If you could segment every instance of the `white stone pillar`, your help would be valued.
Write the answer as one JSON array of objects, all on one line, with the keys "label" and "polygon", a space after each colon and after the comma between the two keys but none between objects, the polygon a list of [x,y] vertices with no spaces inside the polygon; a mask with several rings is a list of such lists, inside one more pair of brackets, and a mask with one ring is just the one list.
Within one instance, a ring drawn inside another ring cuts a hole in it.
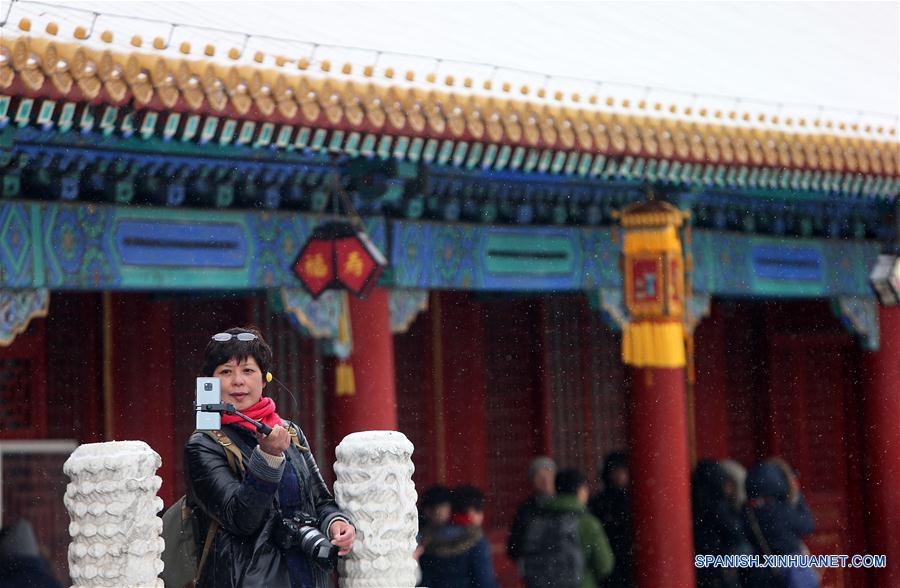
[{"label": "white stone pillar", "polygon": [[339,563],[339,580],[341,588],[414,587],[417,579],[417,564],[413,558],[418,530],[415,487],[411,479],[414,469],[412,460],[413,444],[401,433],[393,431],[369,431],[348,434],[337,447],[334,470],[336,474],[335,497],[341,509],[353,518],[357,531],[357,537],[351,553]]},{"label": "white stone pillar", "polygon": [[163,581],[157,577],[164,567],[160,557],[165,544],[161,536],[162,520],[157,515],[164,503],[156,494],[163,482],[155,473],[161,464],[161,457],[141,440],[80,445],[65,462],[64,471],[72,480],[67,487],[64,501],[70,516],[69,534],[72,540],[68,552],[69,568],[74,588],[163,588]]}]

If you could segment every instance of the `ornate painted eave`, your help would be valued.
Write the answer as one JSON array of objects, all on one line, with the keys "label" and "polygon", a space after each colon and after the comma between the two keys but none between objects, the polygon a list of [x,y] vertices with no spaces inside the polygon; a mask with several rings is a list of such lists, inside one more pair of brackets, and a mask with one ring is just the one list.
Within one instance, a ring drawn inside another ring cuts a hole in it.
[{"label": "ornate painted eave", "polygon": [[[143,136],[162,132],[201,142],[227,142],[288,149],[327,140],[342,145],[351,136],[380,138],[390,135],[411,144],[442,146],[479,145],[479,155],[493,153],[491,165],[503,150],[548,156],[547,166],[576,167],[594,156],[675,162],[687,165],[762,168],[896,178],[900,164],[896,130],[802,120],[753,120],[749,113],[712,111],[672,112],[661,104],[645,104],[544,91],[468,79],[426,77],[425,83],[387,68],[377,80],[373,67],[356,71],[347,64],[337,73],[327,61],[314,68],[309,60],[259,54],[250,59],[234,49],[225,60],[215,57],[215,48],[207,47],[199,58],[185,42],[176,50],[159,37],[147,51],[140,39],[133,39],[134,50],[113,49],[111,32],[93,40],[81,29],[73,42],[62,41],[52,27],[39,35],[30,33],[30,23],[21,23],[17,31],[7,24],[0,39],[0,93],[7,97],[0,116],[15,120],[16,125],[43,124],[63,116],[70,125],[83,123],[84,116],[112,116],[107,125]],[[36,99],[26,112],[9,110],[24,99]],[[362,142],[353,149],[376,151],[377,146]],[[785,127],[769,128],[771,122],[783,122]]]},{"label": "ornate painted eave", "polygon": [[[225,290],[295,288],[302,286],[291,269],[301,246],[326,216],[283,211],[229,211],[92,205],[0,200],[0,289],[103,290]],[[492,291],[570,291],[620,287],[622,278],[616,261],[622,249],[612,227],[532,226],[527,227],[405,221],[367,218],[365,229],[390,260],[391,270],[381,275],[381,285],[419,291],[441,289]],[[867,240],[787,238],[694,229],[691,242],[693,292],[725,296],[872,297],[867,274],[881,244]]]}]

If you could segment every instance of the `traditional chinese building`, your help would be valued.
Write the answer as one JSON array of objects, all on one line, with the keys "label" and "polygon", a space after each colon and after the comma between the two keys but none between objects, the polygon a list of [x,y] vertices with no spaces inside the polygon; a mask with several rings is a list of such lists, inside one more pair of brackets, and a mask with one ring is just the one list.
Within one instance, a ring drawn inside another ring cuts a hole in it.
[{"label": "traditional chinese building", "polygon": [[[524,475],[530,458],[544,453],[593,475],[604,453],[627,447],[632,465],[639,587],[690,586],[693,576],[688,478],[695,459],[732,457],[747,465],[780,454],[797,467],[818,526],[808,545],[815,554],[886,553],[888,570],[826,570],[826,586],[900,586],[900,428],[900,309],[878,307],[867,280],[882,243],[893,239],[900,178],[896,130],[815,119],[788,119],[511,85],[503,80],[427,75],[375,63],[361,66],[246,47],[199,46],[175,33],[151,39],[62,22],[47,13],[5,23],[0,41],[0,470],[3,523],[29,516],[60,567],[65,569],[62,455],[72,444],[117,439],[145,439],[163,458],[161,495],[168,506],[182,493],[181,447],[193,428],[193,379],[208,336],[231,325],[260,325],[276,351],[275,375],[296,395],[270,388],[282,413],[299,419],[327,472],[339,439],[357,430],[398,429],[415,442],[416,485],[474,483],[488,491],[487,525],[502,586],[517,582],[503,548],[514,509],[529,491]],[[315,301],[302,287],[293,266],[315,227],[348,211],[336,193],[344,191],[389,265],[366,300],[329,291]]]}]

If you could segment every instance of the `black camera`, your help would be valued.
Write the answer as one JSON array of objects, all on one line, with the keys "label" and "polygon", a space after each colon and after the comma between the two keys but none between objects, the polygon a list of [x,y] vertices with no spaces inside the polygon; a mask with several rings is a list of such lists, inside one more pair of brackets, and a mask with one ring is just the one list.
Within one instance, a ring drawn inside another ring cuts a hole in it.
[{"label": "black camera", "polygon": [[331,543],[327,537],[318,530],[316,519],[303,513],[296,513],[292,517],[280,519],[280,523],[276,523],[272,536],[273,542],[282,549],[286,550],[296,547],[318,565],[327,570],[335,569],[337,563],[339,548]]}]

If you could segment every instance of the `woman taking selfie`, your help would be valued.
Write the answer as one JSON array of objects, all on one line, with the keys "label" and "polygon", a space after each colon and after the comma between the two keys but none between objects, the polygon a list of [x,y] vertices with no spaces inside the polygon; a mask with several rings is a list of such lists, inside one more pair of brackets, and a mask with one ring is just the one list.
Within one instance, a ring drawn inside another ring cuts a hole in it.
[{"label": "woman taking selfie", "polygon": [[[340,512],[320,473],[303,432],[294,424],[279,417],[273,400],[262,395],[270,376],[272,351],[256,329],[233,328],[213,336],[205,350],[200,376],[219,378],[221,386],[221,402],[234,405],[236,410],[272,428],[268,435],[259,434],[253,425],[234,415],[222,414],[222,435],[194,432],[185,447],[185,460],[188,503],[194,507],[198,560],[202,561],[197,587],[202,588],[226,588],[276,586],[295,588],[323,588],[331,585],[331,568],[334,562],[333,544],[341,556],[350,552],[356,533],[349,517]],[[241,463],[228,463],[237,453],[227,454],[237,448]],[[205,540],[212,526],[210,541]]]}]

